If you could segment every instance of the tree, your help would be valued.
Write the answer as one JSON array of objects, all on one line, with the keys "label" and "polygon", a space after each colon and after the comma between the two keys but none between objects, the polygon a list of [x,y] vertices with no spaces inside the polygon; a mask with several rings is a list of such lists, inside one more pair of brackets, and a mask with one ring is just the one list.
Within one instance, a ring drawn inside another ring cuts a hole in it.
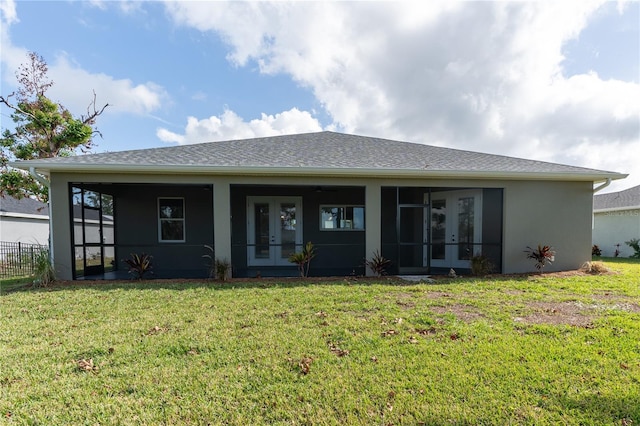
[{"label": "tree", "polygon": [[57,157],[73,156],[77,151],[88,152],[93,146],[93,136],[99,133],[95,127],[97,117],[103,113],[108,104],[99,109],[96,108],[96,94],[93,92],[93,99],[87,108],[87,114],[76,118],[62,105],[49,99],[44,93],[54,84],[47,76],[48,68],[44,58],[30,51],[27,63],[20,66],[16,74],[19,85],[18,90],[7,96],[0,96],[0,102],[12,110],[11,118],[15,126],[12,130],[4,128],[0,142],[0,196],[8,195],[18,198],[32,196],[44,202],[48,202],[48,188],[27,172],[10,167],[8,162],[15,160],[28,160]]}]

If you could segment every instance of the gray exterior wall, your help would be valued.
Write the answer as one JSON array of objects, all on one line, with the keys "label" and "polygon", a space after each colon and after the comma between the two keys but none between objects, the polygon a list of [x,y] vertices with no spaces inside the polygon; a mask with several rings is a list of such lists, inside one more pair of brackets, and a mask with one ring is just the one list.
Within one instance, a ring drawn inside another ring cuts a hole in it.
[{"label": "gray exterior wall", "polygon": [[[213,246],[213,201],[212,189],[210,185],[185,186],[181,185],[114,185],[112,193],[117,201],[115,212],[116,234],[116,257],[118,261],[118,269],[127,269],[121,260],[127,258],[132,254],[144,252],[153,256],[154,274],[155,278],[194,277],[206,278],[208,274],[206,262],[202,255],[210,253],[203,245]],[[159,197],[173,197],[184,198],[185,222],[185,242],[160,242],[158,234],[158,201]]]},{"label": "gray exterior wall", "polygon": [[[349,200],[344,204],[355,204],[365,197],[367,230],[363,233],[341,234],[331,237],[317,231],[317,207],[312,207],[325,201],[310,194],[303,197],[304,225],[304,240],[320,244],[326,241],[339,241],[343,238],[355,244],[364,244],[364,251],[354,250],[352,258],[347,258],[339,253],[314,260],[311,273],[320,271],[321,266],[327,273],[338,258],[345,261],[340,267],[347,272],[347,264],[357,264],[366,252],[368,258],[376,248],[384,248],[385,237],[382,231],[387,229],[388,193],[380,187],[399,187],[485,188],[484,197],[487,189],[502,189],[502,200],[494,193],[488,196],[493,206],[502,203],[502,271],[506,273],[529,272],[534,271],[533,263],[523,252],[526,247],[549,243],[557,250],[556,262],[545,270],[552,271],[575,269],[591,257],[592,182],[526,181],[506,181],[495,179],[439,179],[334,177],[218,176],[179,174],[156,175],[147,174],[53,173],[51,177],[51,206],[54,225],[52,232],[55,266],[60,279],[71,279],[72,265],[68,183],[73,182],[184,185],[211,185],[222,194],[232,188],[230,197],[222,196],[220,205],[213,206],[213,199],[196,197],[195,207],[187,200],[187,216],[195,212],[200,215],[197,239],[190,240],[193,231],[187,230],[188,243],[194,247],[192,252],[181,252],[188,261],[182,267],[185,271],[197,269],[201,253],[196,247],[214,240],[221,253],[233,253],[233,259],[246,258],[246,253],[241,256],[234,251],[239,248],[231,242],[243,241],[238,233],[246,233],[246,217],[238,217],[241,194],[240,187],[262,185],[310,188],[318,185],[360,187],[358,191],[343,196]],[[133,204],[127,214],[116,217],[116,227],[125,226],[130,228],[126,238],[138,231],[130,217],[153,218],[151,227],[140,232],[144,239],[156,238],[156,193],[144,195],[138,192],[127,195]],[[228,199],[231,206],[229,218],[213,216],[212,208],[219,209]],[[211,220],[226,233],[232,230],[228,239],[221,233],[212,234]],[[163,259],[171,257],[168,253],[153,254]],[[326,192],[338,200],[341,194]],[[135,244],[130,238],[119,243]],[[140,212],[145,206],[151,208],[150,212]],[[205,224],[204,216],[210,217]],[[327,203],[338,203],[332,199]],[[118,208],[123,207],[120,200]]]},{"label": "gray exterior wall", "polygon": [[552,246],[556,250],[555,262],[544,271],[556,271],[576,269],[591,258],[591,218],[593,194],[591,182],[583,182],[511,181],[505,186],[504,201],[504,226],[503,273],[515,273],[535,271],[534,262],[526,257],[523,252],[527,246],[535,247],[539,244]]}]

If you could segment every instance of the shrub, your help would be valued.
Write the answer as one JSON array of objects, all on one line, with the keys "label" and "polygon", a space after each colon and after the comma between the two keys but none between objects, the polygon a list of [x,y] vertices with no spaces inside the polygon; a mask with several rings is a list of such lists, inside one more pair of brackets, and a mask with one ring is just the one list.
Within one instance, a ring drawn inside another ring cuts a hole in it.
[{"label": "shrub", "polygon": [[311,242],[307,242],[307,244],[303,247],[302,251],[294,253],[290,256],[289,255],[288,261],[297,265],[301,277],[307,277],[309,272],[310,264],[311,260],[315,257],[315,249]]},{"label": "shrub", "polygon": [[124,259],[123,261],[128,265],[129,269],[128,273],[132,274],[133,278],[141,280],[144,279],[145,274],[153,274],[152,268],[153,270],[152,262],[153,256],[149,255],[145,253],[139,254],[132,253],[130,259]]},{"label": "shrub", "polygon": [[595,243],[592,247],[592,256],[601,256],[602,254],[601,250],[598,245],[595,245]]},{"label": "shrub", "polygon": [[471,270],[473,275],[479,276],[483,276],[493,272],[494,266],[489,258],[481,254],[471,257]]},{"label": "shrub", "polygon": [[640,258],[640,239],[638,238],[634,238],[630,240],[625,242],[625,244],[629,246],[634,250],[634,254],[633,254],[629,257],[634,258]]},{"label": "shrub", "polygon": [[371,260],[365,259],[364,261],[365,267],[368,267],[378,277],[380,277],[387,274],[386,269],[390,266],[392,262],[381,255],[377,249],[373,254]]},{"label": "shrub", "polygon": [[551,264],[555,259],[555,251],[550,246],[546,245],[538,245],[536,250],[528,246],[524,253],[527,253],[527,258],[535,260],[535,267],[542,273],[543,268],[548,264]]}]

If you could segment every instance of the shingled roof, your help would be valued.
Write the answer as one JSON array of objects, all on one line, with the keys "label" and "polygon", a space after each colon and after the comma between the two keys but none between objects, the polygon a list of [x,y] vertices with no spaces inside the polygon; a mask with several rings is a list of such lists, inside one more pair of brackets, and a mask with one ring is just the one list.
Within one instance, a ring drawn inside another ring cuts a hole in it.
[{"label": "shingled roof", "polygon": [[26,169],[33,167],[44,173],[55,171],[143,172],[156,173],[170,172],[191,173],[219,173],[309,175],[340,175],[381,176],[403,175],[418,176],[441,176],[516,177],[524,174],[531,178],[569,177],[580,180],[602,181],[608,178],[618,179],[626,176],[617,173],[546,162],[521,159],[510,157],[362,136],[325,132],[298,134],[167,147],[104,153],[17,162],[11,165]]},{"label": "shingled roof", "polygon": [[43,216],[48,216],[48,204],[29,198],[16,199],[16,198],[6,195],[7,196],[0,196],[0,213],[9,214],[25,214]]},{"label": "shingled roof", "polygon": [[594,198],[594,210],[608,210],[615,209],[636,208],[640,208],[640,185],[621,191],[612,193],[595,195]]}]

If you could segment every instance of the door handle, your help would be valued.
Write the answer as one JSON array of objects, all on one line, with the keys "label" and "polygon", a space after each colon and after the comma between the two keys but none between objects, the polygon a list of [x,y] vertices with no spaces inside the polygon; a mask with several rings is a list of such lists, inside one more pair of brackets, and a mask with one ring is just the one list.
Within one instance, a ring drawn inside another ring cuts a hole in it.
[{"label": "door handle", "polygon": [[452,242],[455,242],[455,236],[456,235],[452,234],[451,239]]}]

